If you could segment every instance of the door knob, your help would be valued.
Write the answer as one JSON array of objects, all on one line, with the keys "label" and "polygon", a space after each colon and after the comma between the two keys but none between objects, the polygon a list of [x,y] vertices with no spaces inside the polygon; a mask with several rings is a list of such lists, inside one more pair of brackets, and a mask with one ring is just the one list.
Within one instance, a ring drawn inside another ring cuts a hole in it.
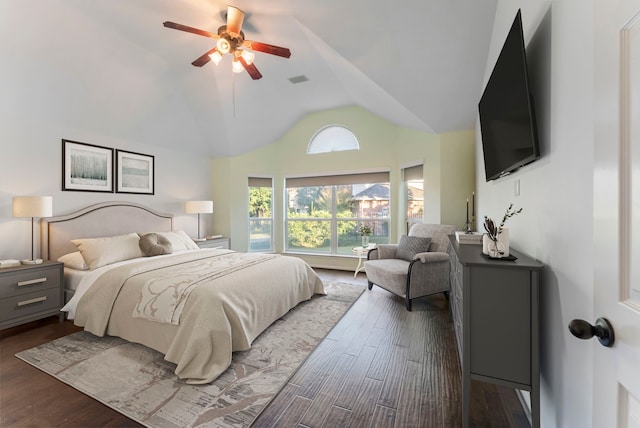
[{"label": "door knob", "polygon": [[595,327],[586,321],[577,319],[572,320],[569,325],[569,331],[576,337],[582,339],[589,339],[594,336],[598,337],[598,339],[603,346],[610,347],[614,344],[615,339],[613,327],[606,318],[597,318]]}]

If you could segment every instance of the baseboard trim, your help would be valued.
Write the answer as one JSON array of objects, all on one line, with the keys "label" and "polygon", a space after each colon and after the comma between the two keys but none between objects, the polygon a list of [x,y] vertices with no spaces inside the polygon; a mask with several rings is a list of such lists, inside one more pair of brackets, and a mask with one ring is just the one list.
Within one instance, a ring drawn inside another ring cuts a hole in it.
[{"label": "baseboard trim", "polygon": [[523,394],[524,393],[520,390],[516,389],[515,391],[517,397],[528,420],[530,425],[532,425],[532,417],[531,410],[528,403],[524,397]]},{"label": "baseboard trim", "polygon": [[351,269],[339,266],[331,265],[327,265],[315,263],[312,265],[312,268],[324,269],[331,270],[335,270],[349,272],[353,272],[353,269]]}]

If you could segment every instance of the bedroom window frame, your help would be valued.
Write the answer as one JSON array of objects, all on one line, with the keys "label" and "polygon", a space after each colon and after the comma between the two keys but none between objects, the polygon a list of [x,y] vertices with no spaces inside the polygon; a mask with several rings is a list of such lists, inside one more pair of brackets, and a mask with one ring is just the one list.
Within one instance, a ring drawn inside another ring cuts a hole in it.
[{"label": "bedroom window frame", "polygon": [[354,133],[343,125],[331,124],[323,127],[316,132],[311,138],[307,146],[307,155],[326,153],[341,151],[359,150],[359,142]]},{"label": "bedroom window frame", "polygon": [[[248,207],[247,238],[247,246],[248,252],[274,252],[274,237],[273,230],[274,220],[273,216],[274,198],[273,177],[248,177],[247,198]],[[268,206],[268,210],[262,211],[269,214],[260,216],[261,215],[252,216],[252,209],[251,204],[252,188],[267,188],[270,192]],[[269,245],[264,247],[264,242]],[[261,238],[256,237],[261,234]],[[258,227],[255,223],[259,223]]]},{"label": "bedroom window frame", "polygon": [[[359,232],[361,226],[367,224],[373,228],[374,232],[369,242],[381,244],[389,243],[391,202],[389,189],[390,183],[390,171],[373,172],[313,177],[299,177],[285,178],[284,195],[284,221],[283,232],[285,253],[293,253],[336,256],[353,256],[352,247],[360,246],[362,241]],[[310,207],[300,205],[292,200],[292,193],[298,198],[300,189],[308,189],[307,193],[325,194],[325,209],[317,212],[330,210],[329,216],[312,216],[292,217],[292,210],[304,213]],[[386,198],[367,203],[374,208],[362,209],[365,204],[355,196],[377,185],[386,186],[387,190]],[[293,240],[300,238],[291,234],[295,223],[299,224],[316,222],[310,226],[297,226],[297,230],[303,229],[310,236],[315,236],[317,243],[307,242],[308,246],[291,244]],[[344,208],[345,198],[348,194],[349,205],[353,215],[349,216]],[[315,235],[312,230],[314,227],[322,233]],[[344,210],[338,213],[339,205]],[[367,214],[375,211],[375,215]]]},{"label": "bedroom window frame", "polygon": [[[403,167],[401,171],[403,184],[403,201],[404,211],[406,231],[407,235],[413,225],[416,224],[423,223],[424,213],[424,176],[423,174],[424,166],[421,162],[420,164]],[[411,196],[410,190],[411,184],[418,187],[421,186],[423,194],[421,206],[421,213],[420,217],[415,217],[416,206],[419,199],[415,199],[416,205],[411,202],[415,200]]]}]

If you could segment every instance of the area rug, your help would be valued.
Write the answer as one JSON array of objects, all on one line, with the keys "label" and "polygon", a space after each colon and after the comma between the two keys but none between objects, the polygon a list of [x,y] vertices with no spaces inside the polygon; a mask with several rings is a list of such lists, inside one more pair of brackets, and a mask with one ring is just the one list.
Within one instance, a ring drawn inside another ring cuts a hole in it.
[{"label": "area rug", "polygon": [[164,360],[162,354],[144,346],[113,337],[100,338],[82,331],[16,354],[17,357],[145,426],[152,427],[248,427],[361,294],[364,288],[358,285],[332,282],[325,284],[326,296],[314,296],[311,300],[301,303],[263,332],[254,342],[250,350],[234,353],[231,366],[210,385],[189,385],[177,378],[174,373],[175,365]]}]

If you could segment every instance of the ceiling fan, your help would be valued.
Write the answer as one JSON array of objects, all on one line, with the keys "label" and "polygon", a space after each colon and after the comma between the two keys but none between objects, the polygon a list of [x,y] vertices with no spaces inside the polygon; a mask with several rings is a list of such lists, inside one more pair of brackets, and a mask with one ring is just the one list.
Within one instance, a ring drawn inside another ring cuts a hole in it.
[{"label": "ceiling fan", "polygon": [[228,6],[226,25],[220,26],[216,34],[188,26],[168,21],[162,23],[165,27],[187,32],[206,37],[217,39],[216,46],[192,62],[195,67],[202,67],[212,59],[217,66],[222,59],[224,54],[228,53],[233,56],[232,71],[239,73],[244,69],[255,80],[260,79],[262,75],[253,63],[254,57],[252,50],[287,58],[291,55],[290,49],[245,39],[244,34],[241,30],[245,13],[234,6]]}]

